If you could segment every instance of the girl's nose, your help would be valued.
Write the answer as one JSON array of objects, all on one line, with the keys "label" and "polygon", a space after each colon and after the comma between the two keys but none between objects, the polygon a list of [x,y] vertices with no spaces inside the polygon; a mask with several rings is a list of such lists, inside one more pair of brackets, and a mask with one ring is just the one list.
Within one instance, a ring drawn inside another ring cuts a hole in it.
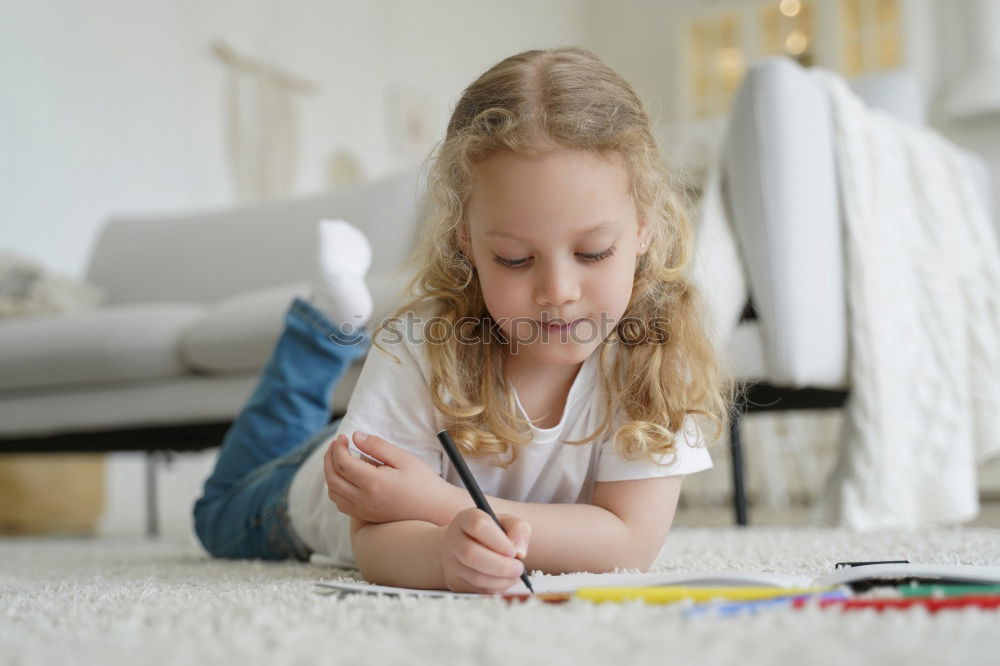
[{"label": "girl's nose", "polygon": [[580,297],[580,285],[578,276],[572,266],[567,266],[557,261],[551,261],[539,266],[536,272],[538,277],[535,287],[535,296],[536,304],[543,306],[560,307],[566,304],[576,302]]}]

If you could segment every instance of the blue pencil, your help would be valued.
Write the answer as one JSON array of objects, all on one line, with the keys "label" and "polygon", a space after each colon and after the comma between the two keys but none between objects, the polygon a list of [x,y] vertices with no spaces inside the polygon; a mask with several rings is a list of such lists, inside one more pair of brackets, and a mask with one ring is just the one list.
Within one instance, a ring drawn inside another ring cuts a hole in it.
[{"label": "blue pencil", "polygon": [[845,599],[849,597],[845,592],[839,590],[818,595],[806,595],[775,597],[766,599],[744,601],[710,602],[697,604],[685,610],[684,617],[692,617],[703,616],[707,614],[714,614],[718,617],[729,617],[742,614],[755,614],[760,611],[787,606],[795,600],[812,598],[819,599]]}]

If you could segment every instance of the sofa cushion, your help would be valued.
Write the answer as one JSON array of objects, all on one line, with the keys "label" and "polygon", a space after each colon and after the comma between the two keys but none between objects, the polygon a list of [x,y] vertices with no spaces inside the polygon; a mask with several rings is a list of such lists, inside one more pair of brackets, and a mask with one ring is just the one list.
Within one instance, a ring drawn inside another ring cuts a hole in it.
[{"label": "sofa cushion", "polygon": [[[214,375],[188,374],[164,379],[92,385],[85,387],[63,387],[41,388],[0,394],[0,436],[7,438],[42,438],[74,433],[98,433],[113,430],[214,423],[233,419],[247,402],[259,380],[259,372]],[[334,414],[344,415],[362,366],[356,363],[349,367],[332,392],[330,407]],[[145,446],[140,441],[135,448]]]},{"label": "sofa cushion", "polygon": [[0,324],[0,390],[170,377],[189,372],[176,354],[176,341],[180,331],[204,314],[206,306],[187,303],[161,303],[157,304],[113,305],[98,309],[11,319]]},{"label": "sofa cushion", "polygon": [[191,369],[212,373],[232,372],[262,368],[268,359],[284,327],[284,316],[293,298],[306,296],[309,288],[307,281],[253,291],[225,299],[210,307],[205,314],[182,331],[178,339],[178,353],[182,361]]},{"label": "sofa cushion", "polygon": [[[262,368],[269,358],[284,327],[284,317],[293,298],[308,296],[309,282],[299,282],[249,292],[225,299],[210,307],[204,316],[190,324],[178,338],[178,350],[181,361],[194,370],[211,373],[237,372]],[[398,295],[405,283],[405,277],[392,273],[376,272],[366,276],[366,283],[372,295],[373,303],[372,317],[368,325],[370,331],[380,319],[391,313],[398,301]]]}]

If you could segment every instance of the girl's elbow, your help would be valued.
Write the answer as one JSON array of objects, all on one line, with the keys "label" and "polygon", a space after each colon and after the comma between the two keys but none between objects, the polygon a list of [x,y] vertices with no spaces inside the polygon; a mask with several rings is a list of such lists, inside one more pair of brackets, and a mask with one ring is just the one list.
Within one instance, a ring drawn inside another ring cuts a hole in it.
[{"label": "girl's elbow", "polygon": [[649,556],[643,553],[633,556],[627,566],[627,568],[639,571],[643,573],[647,572],[656,560],[656,556]]},{"label": "girl's elbow", "polygon": [[665,544],[665,538],[663,539],[657,539],[645,544],[637,545],[632,554],[632,558],[634,563],[634,568],[644,572],[648,571],[656,561]]},{"label": "girl's elbow", "polygon": [[357,568],[362,577],[366,582],[377,585],[385,584],[382,577],[382,573],[372,557],[368,557],[369,553],[355,549],[355,559]]},{"label": "girl's elbow", "polygon": [[627,554],[607,563],[602,570],[594,571],[594,573],[614,573],[617,571],[637,571],[641,573],[646,573],[652,565],[656,558],[640,557],[633,554]]},{"label": "girl's elbow", "polygon": [[659,550],[651,553],[649,549],[644,548],[635,542],[629,544],[614,555],[606,560],[602,570],[594,573],[611,573],[620,570],[647,572],[657,558]]}]

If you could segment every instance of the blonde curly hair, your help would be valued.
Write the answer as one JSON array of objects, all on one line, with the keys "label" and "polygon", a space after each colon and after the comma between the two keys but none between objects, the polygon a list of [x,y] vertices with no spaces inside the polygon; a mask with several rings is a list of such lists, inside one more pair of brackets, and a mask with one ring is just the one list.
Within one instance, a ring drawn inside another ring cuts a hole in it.
[{"label": "blonde curly hair", "polygon": [[[408,300],[373,330],[373,344],[394,358],[379,342],[379,332],[418,308],[431,316],[425,338],[443,342],[425,345],[430,363],[432,400],[457,446],[466,456],[496,455],[496,464],[506,468],[517,459],[518,450],[532,440],[529,421],[521,417],[503,369],[505,339],[487,309],[476,272],[461,249],[458,236],[465,223],[466,207],[472,192],[474,166],[498,150],[534,157],[558,147],[584,149],[605,157],[615,154],[622,156],[637,209],[650,227],[649,249],[637,259],[632,296],[620,323],[600,347],[600,373],[605,406],[603,422],[591,436],[565,444],[582,445],[607,435],[620,408],[625,422],[612,434],[616,452],[627,460],[664,458],[667,465],[676,457],[675,438],[689,415],[714,422],[714,442],[726,424],[733,388],[707,330],[701,299],[684,274],[693,251],[694,235],[680,198],[662,162],[644,107],[632,87],[592,53],[579,47],[524,51],[495,64],[464,90],[449,120],[446,136],[431,153],[421,235],[408,263],[414,274],[407,287]],[[657,343],[632,343],[621,327],[626,320],[666,333]]]}]

